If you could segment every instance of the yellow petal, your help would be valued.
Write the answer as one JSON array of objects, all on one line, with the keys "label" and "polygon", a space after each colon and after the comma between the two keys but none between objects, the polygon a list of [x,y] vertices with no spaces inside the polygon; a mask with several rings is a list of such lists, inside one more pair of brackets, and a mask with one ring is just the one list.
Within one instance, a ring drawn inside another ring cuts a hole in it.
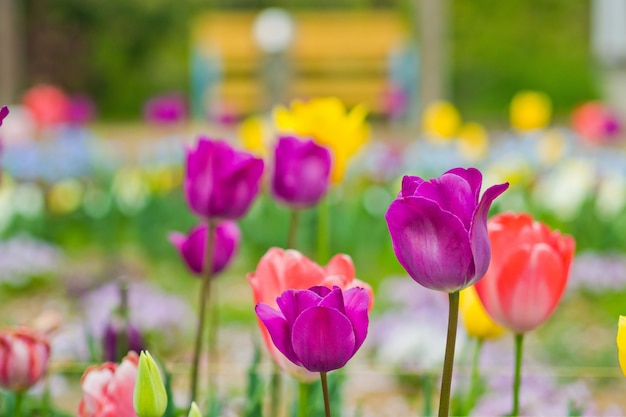
[{"label": "yellow petal", "polygon": [[510,107],[510,121],[512,126],[516,129],[522,131],[526,131],[544,128],[549,124],[552,111],[552,106],[550,98],[544,93],[532,91],[523,91],[517,93],[513,98]]},{"label": "yellow petal", "polygon": [[618,327],[617,338],[618,354],[620,366],[625,376],[626,376],[626,316],[620,316],[619,318]]},{"label": "yellow petal", "polygon": [[259,116],[250,116],[241,123],[238,128],[238,134],[242,144],[243,148],[253,153],[258,156],[268,156],[268,151],[266,142],[268,134],[264,119]]},{"label": "yellow petal", "polygon": [[480,339],[489,339],[496,338],[504,333],[504,329],[492,320],[484,308],[476,292],[475,288],[472,286],[461,291],[460,296],[460,302],[459,306],[462,319],[467,331],[470,336]]},{"label": "yellow petal", "polygon": [[422,121],[423,129],[429,139],[438,140],[447,140],[455,136],[461,123],[461,118],[459,112],[453,104],[443,101],[438,101],[429,104],[424,112]]}]

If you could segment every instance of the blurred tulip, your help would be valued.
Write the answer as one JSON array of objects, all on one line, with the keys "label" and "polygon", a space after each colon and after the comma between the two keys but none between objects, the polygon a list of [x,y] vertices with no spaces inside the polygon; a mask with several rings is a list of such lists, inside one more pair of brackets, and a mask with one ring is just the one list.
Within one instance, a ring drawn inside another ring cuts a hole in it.
[{"label": "blurred tulip", "polygon": [[315,144],[312,140],[302,141],[293,137],[281,137],[275,149],[274,162],[274,169],[272,179],[272,193],[279,201],[296,208],[310,207],[318,203],[328,189],[331,169],[331,154],[327,148]]},{"label": "blurred tulip", "polygon": [[498,323],[518,334],[532,330],[544,322],[552,313],[558,304],[565,289],[576,243],[572,237],[549,229],[546,225],[534,220],[529,214],[515,214],[507,213],[495,216],[488,222],[489,238],[492,249],[491,263],[484,277],[476,285],[477,294],[489,315]]},{"label": "blurred tulip", "polygon": [[2,106],[0,109],[0,126],[2,126],[3,120],[8,116],[9,112],[9,108],[6,106]]},{"label": "blurred tulip", "polygon": [[68,121],[77,125],[84,125],[94,120],[95,113],[95,106],[93,102],[89,97],[82,95],[77,95],[70,98],[68,108]]},{"label": "blurred tulip", "polygon": [[187,108],[185,99],[182,94],[166,94],[154,97],[147,101],[144,106],[143,112],[145,120],[151,123],[164,125],[178,123],[184,120],[187,114]]},{"label": "blurred tulip", "polygon": [[206,218],[236,219],[242,217],[246,212],[259,191],[261,178],[264,166],[263,160],[254,157],[248,153],[237,151],[225,142],[200,138],[195,148],[187,150],[186,165],[186,173],[184,183],[184,189],[189,207],[196,215]]},{"label": "blurred tulip", "polygon": [[103,360],[111,362],[116,362],[122,359],[120,352],[125,352],[132,351],[138,354],[145,348],[141,334],[136,326],[130,323],[124,324],[123,320],[119,317],[114,316],[112,320],[106,326],[102,340],[103,346]]},{"label": "blurred tulip", "polygon": [[499,337],[504,333],[504,329],[489,317],[476,293],[474,286],[470,286],[461,291],[460,296],[460,302],[459,307],[463,323],[469,336],[482,340],[487,339],[493,339]]},{"label": "blurred tulip", "polygon": [[510,122],[513,127],[520,131],[527,131],[539,129],[546,127],[550,122],[552,110],[552,105],[549,96],[544,93],[533,91],[522,91],[515,94],[511,102],[510,109]]},{"label": "blurred tulip", "polygon": [[39,127],[47,127],[53,125],[65,123],[68,121],[69,99],[65,92],[56,86],[50,85],[38,85],[29,89],[24,95],[22,100],[25,107],[30,111]]},{"label": "blurred tulip", "polygon": [[600,143],[607,140],[615,138],[621,131],[621,124],[616,114],[606,106],[599,102],[590,102],[581,105],[575,109],[572,115],[572,121],[573,129],[583,138],[594,143]]},{"label": "blurred tulip", "polygon": [[130,352],[119,365],[110,361],[100,365],[93,365],[88,367],[81,378],[82,396],[78,409],[78,417],[137,417],[133,405],[133,395],[137,373],[138,361],[138,354]]},{"label": "blurred tulip", "polygon": [[481,160],[486,156],[489,149],[489,139],[487,131],[481,124],[474,122],[470,122],[462,125],[458,133],[458,148],[462,156],[469,162],[475,162]]},{"label": "blurred tulip", "polygon": [[259,116],[250,116],[243,121],[238,127],[238,135],[244,149],[256,155],[263,157],[269,155],[268,148],[267,139],[270,135],[268,131],[269,130],[264,119]]},{"label": "blurred tulip", "polygon": [[458,111],[454,105],[448,102],[442,101],[437,101],[428,105],[423,114],[422,121],[422,128],[429,138],[435,139],[450,139],[456,135],[461,123],[461,117]]},{"label": "blurred tulip", "polygon": [[618,357],[620,366],[625,377],[626,375],[626,316],[620,316],[618,323],[617,341],[618,351]]},{"label": "blurred tulip", "polygon": [[[320,266],[297,251],[272,248],[260,259],[255,272],[248,274],[247,279],[252,289],[255,304],[263,303],[273,308],[278,308],[277,299],[285,290],[302,290],[317,286],[324,286],[328,288],[336,286],[344,290],[357,287],[363,288],[369,293],[370,309],[374,299],[371,287],[367,284],[355,278],[354,266],[350,257],[343,254],[335,255],[325,267]],[[269,351],[281,368],[300,380],[311,380],[317,376],[303,371],[302,368],[295,366],[275,347],[265,326],[259,322],[259,328]]]},{"label": "blurred tulip", "polygon": [[167,395],[158,366],[148,351],[142,351],[140,355],[139,360],[136,381],[133,394],[133,399],[134,409],[138,417],[162,417],[166,410],[168,402]]},{"label": "blurred tulip", "polygon": [[486,225],[488,212],[493,200],[508,188],[508,183],[495,185],[487,189],[479,201],[479,196],[482,183],[482,174],[476,169],[455,168],[445,173],[440,177],[426,181],[418,177],[404,176],[401,193],[396,200],[391,203],[385,217],[387,222],[395,254],[400,263],[415,281],[429,289],[453,293],[473,284],[482,278],[489,264],[490,256],[490,248]]},{"label": "blurred tulip", "polygon": [[369,294],[364,288],[352,288],[344,292],[338,287],[330,288],[318,286],[305,290],[287,290],[277,300],[279,311],[263,303],[257,304],[255,310],[258,317],[267,329],[276,348],[293,363],[306,369],[311,372],[328,372],[343,367],[360,347],[366,338],[369,321],[368,316]]},{"label": "blurred tulip", "polygon": [[[187,236],[177,232],[169,233],[169,240],[176,248],[185,262],[189,270],[197,275],[202,275],[204,271],[206,252],[208,226],[205,224],[201,224],[194,227]],[[240,230],[236,223],[232,221],[222,221],[215,228],[213,257],[212,264],[212,275],[219,273],[231,262],[239,246],[240,240]]]},{"label": "blurred tulip", "polygon": [[311,138],[317,143],[328,148],[332,151],[333,163],[331,175],[331,179],[335,184],[344,178],[349,160],[354,156],[368,139],[370,129],[366,121],[367,112],[364,106],[360,105],[355,106],[350,112],[338,98],[315,98],[305,102],[299,101],[292,102],[289,109],[280,106],[274,109],[274,121],[279,134],[293,134],[305,138]]},{"label": "blurred tulip", "polygon": [[50,353],[50,345],[45,335],[24,327],[1,330],[0,333],[0,378],[0,387],[16,392],[21,392],[27,390],[41,379],[46,372]]}]

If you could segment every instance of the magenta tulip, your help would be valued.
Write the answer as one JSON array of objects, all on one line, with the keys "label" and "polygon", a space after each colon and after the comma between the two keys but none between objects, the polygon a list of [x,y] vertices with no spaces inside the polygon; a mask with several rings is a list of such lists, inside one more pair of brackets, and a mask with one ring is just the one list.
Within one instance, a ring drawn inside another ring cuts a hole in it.
[{"label": "magenta tulip", "polygon": [[237,219],[244,215],[259,191],[261,178],[264,166],[263,160],[254,157],[248,153],[234,150],[230,145],[222,141],[215,141],[204,138],[200,138],[195,149],[187,149],[186,173],[184,183],[184,188],[188,204],[194,213],[205,218]]},{"label": "magenta tulip", "polygon": [[2,123],[4,119],[8,116],[9,112],[9,110],[7,106],[2,106],[0,109],[0,126],[2,126]]},{"label": "magenta tulip", "polygon": [[274,168],[272,183],[272,193],[280,201],[288,205],[298,208],[304,208],[314,206],[324,195],[328,188],[332,162],[330,151],[326,148],[318,145],[312,140],[303,141],[293,137],[281,137],[275,149]]},{"label": "magenta tulip", "polygon": [[[170,233],[169,240],[178,250],[190,271],[198,275],[202,275],[204,271],[206,252],[208,226],[205,224],[200,224],[193,228],[188,236],[177,232]],[[216,274],[223,270],[230,262],[235,254],[239,245],[240,239],[240,230],[236,223],[232,221],[222,221],[215,228],[213,251],[212,270],[212,274]]]},{"label": "magenta tulip", "polygon": [[492,201],[508,188],[508,183],[495,185],[487,189],[480,200],[479,196],[482,183],[482,174],[476,169],[455,168],[434,179],[426,181],[418,177],[404,176],[401,193],[391,204],[387,212],[386,217],[394,251],[400,263],[415,281],[427,288],[450,293],[458,291],[477,282],[487,271],[490,259],[490,247],[487,229],[487,216]]},{"label": "magenta tulip", "polygon": [[367,290],[358,287],[343,291],[338,287],[330,288],[319,286],[304,290],[286,290],[276,300],[280,310],[276,310],[264,303],[257,304],[255,310],[258,317],[266,327],[276,348],[295,364],[303,367],[310,371],[323,373],[343,367],[355,354],[366,338],[369,320],[368,315],[369,296]]}]

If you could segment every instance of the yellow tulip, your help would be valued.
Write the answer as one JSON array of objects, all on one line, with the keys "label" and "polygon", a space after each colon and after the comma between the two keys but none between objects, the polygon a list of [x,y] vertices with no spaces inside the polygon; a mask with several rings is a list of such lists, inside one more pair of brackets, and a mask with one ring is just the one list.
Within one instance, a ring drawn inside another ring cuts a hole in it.
[{"label": "yellow tulip", "polygon": [[459,308],[463,322],[467,331],[470,336],[480,339],[491,339],[496,338],[504,333],[504,328],[493,321],[487,313],[482,304],[473,285],[461,291]]},{"label": "yellow tulip", "polygon": [[618,354],[620,366],[625,376],[626,376],[626,316],[620,316],[619,318],[618,327],[617,338]]},{"label": "yellow tulip", "polygon": [[458,136],[458,147],[460,152],[468,162],[475,162],[485,157],[488,151],[489,141],[488,135],[486,129],[481,124],[474,122],[470,122],[463,125],[459,131]]},{"label": "yellow tulip", "polygon": [[512,126],[516,129],[522,131],[527,131],[544,128],[549,124],[551,118],[552,106],[549,96],[544,93],[532,91],[523,91],[517,93],[512,99],[510,107],[510,121]]},{"label": "yellow tulip", "polygon": [[427,106],[423,114],[422,123],[423,129],[429,139],[446,141],[454,137],[457,133],[461,123],[461,117],[458,111],[454,105],[445,101],[436,101]]},{"label": "yellow tulip", "polygon": [[238,135],[242,143],[243,148],[262,158],[268,155],[268,150],[267,141],[270,134],[263,118],[259,116],[250,116],[243,121],[238,127]]},{"label": "yellow tulip", "polygon": [[307,101],[293,101],[289,109],[281,106],[276,107],[273,112],[274,123],[278,132],[285,134],[293,134],[305,138],[310,138],[320,145],[328,147],[333,155],[333,166],[331,174],[332,182],[337,183],[344,178],[348,162],[369,138],[370,128],[366,121],[367,111],[364,106],[358,105],[348,111],[345,106],[338,98],[317,98]]}]

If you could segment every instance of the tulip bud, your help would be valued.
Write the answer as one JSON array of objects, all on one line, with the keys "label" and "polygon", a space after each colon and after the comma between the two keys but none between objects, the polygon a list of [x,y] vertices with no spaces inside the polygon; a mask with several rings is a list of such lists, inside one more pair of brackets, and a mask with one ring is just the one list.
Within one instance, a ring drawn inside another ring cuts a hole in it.
[{"label": "tulip bud", "polygon": [[44,335],[35,332],[26,328],[18,328],[14,329],[8,329],[0,332],[0,373],[0,387],[17,392],[25,391],[41,379],[46,372],[50,351],[49,343]]},{"label": "tulip bud", "polygon": [[160,373],[158,366],[148,351],[142,351],[139,359],[137,375],[134,391],[133,398],[134,409],[138,417],[162,417],[167,407],[167,396]]},{"label": "tulip bud", "polygon": [[194,400],[194,402],[192,402],[189,412],[188,417],[202,417],[201,413],[197,405]]}]

